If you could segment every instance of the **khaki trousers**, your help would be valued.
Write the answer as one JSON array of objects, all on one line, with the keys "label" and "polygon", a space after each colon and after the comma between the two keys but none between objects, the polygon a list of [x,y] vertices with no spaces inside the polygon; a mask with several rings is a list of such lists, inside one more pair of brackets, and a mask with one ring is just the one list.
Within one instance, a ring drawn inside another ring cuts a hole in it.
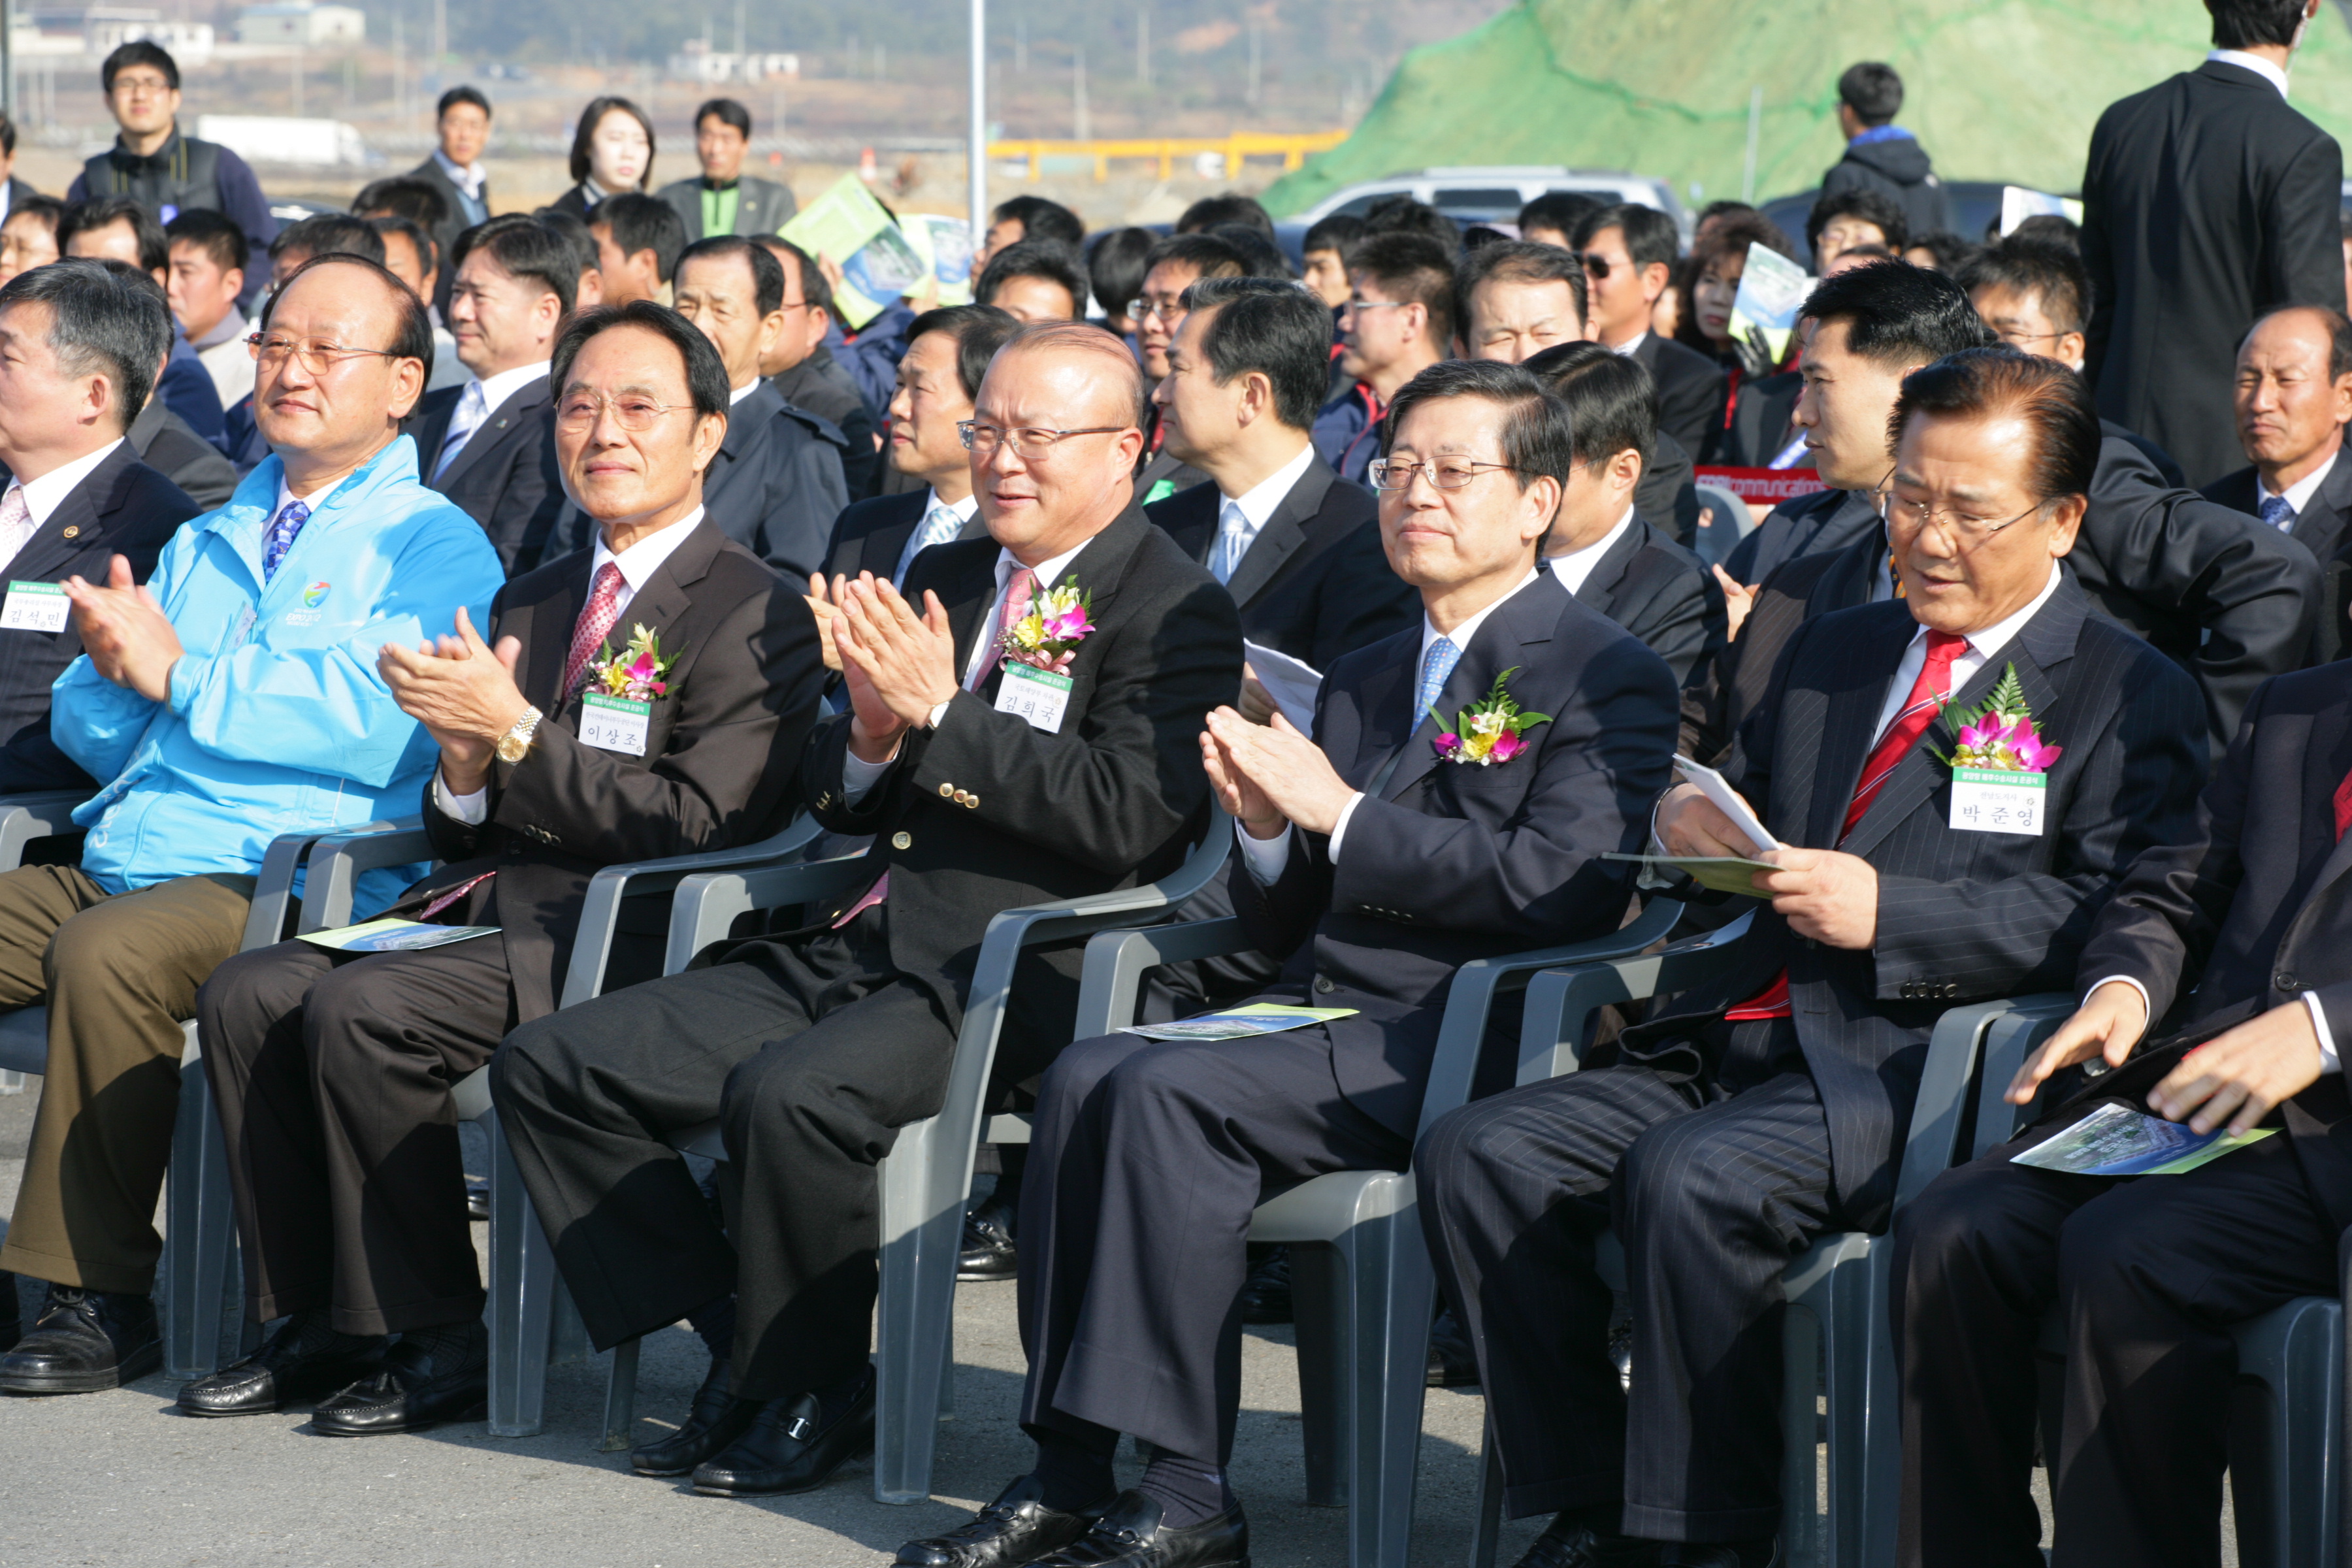
[{"label": "khaki trousers", "polygon": [[76,867],[39,866],[0,874],[0,1010],[47,1002],[47,1054],[41,1099],[0,1268],[51,1282],[141,1295],[150,1291],[162,1243],[152,1221],[169,1159],[178,1100],[184,1023],[194,1016],[196,991],[211,971],[240,947],[256,879],[222,873],[179,879],[111,896]]}]

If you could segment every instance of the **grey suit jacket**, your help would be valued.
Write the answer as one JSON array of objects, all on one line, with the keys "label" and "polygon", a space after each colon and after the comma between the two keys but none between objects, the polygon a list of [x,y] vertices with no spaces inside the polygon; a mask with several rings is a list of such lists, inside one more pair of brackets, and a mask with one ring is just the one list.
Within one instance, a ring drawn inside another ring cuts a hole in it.
[{"label": "grey suit jacket", "polygon": [[[739,181],[739,198],[732,233],[739,236],[773,235],[797,213],[796,200],[789,188],[775,182],[746,175]],[[702,179],[698,176],[667,184],[656,194],[677,212],[684,223],[689,244],[705,237],[702,223]]]}]

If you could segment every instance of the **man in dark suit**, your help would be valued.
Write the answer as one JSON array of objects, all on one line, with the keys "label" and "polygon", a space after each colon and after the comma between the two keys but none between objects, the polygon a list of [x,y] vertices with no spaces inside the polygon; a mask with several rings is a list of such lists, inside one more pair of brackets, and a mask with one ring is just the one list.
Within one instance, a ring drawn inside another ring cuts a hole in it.
[{"label": "man in dark suit", "polygon": [[[1524,368],[1458,360],[1432,367],[1397,392],[1377,476],[1383,541],[1398,574],[1419,589],[1423,624],[1339,658],[1321,686],[1315,739],[1220,708],[1198,742],[1207,773],[1235,825],[1239,854],[1227,873],[1234,905],[1258,945],[1289,960],[1265,1002],[1351,1009],[1347,1016],[1260,1038],[1160,1042],[1122,1033],[1073,1045],[1045,1076],[1024,1197],[1021,1321],[1030,1367],[1020,1419],[1039,1447],[1036,1467],[960,1531],[902,1547],[898,1562],[931,1568],[1024,1563],[1153,1568],[1248,1562],[1247,1523],[1223,1477],[1238,1408],[1239,1290],[1249,1214],[1265,1194],[1330,1170],[1404,1167],[1453,972],[1473,959],[1601,934],[1620,921],[1632,884],[1623,864],[1601,858],[1637,845],[1648,800],[1668,774],[1673,680],[1657,658],[1536,568],[1573,454],[1566,411]],[[1502,691],[1534,716],[1478,766],[1451,721]],[[1111,1458],[1121,1433],[1132,1433],[1154,1456],[1135,1489],[1118,1491]],[[1181,1173],[1183,1201],[1168,1202],[1170,1173]]]},{"label": "man in dark suit", "polygon": [[784,320],[773,344],[761,356],[760,372],[787,404],[834,423],[842,432],[845,482],[853,501],[877,493],[884,457],[877,422],[856,380],[835,358],[824,341],[835,320],[832,289],[821,267],[800,247],[776,236],[762,236],[757,242],[775,256],[785,273]]},{"label": "man in dark suit", "polygon": [[469,84],[446,89],[436,105],[436,148],[411,174],[434,185],[444,196],[446,215],[432,234],[441,259],[435,307],[446,313],[454,284],[454,263],[449,260],[459,235],[490,217],[486,171],[481,161],[488,143],[493,110],[486,96]]},{"label": "man in dark suit", "polygon": [[2352,421],[2352,325],[2342,313],[2317,307],[2284,307],[2259,321],[2239,351],[2235,402],[2240,444],[2251,465],[2204,487],[2206,499],[2261,521],[2303,544],[2321,565],[2320,609],[2307,662],[2323,664],[2345,656],[2347,635],[2347,580],[2352,580],[2352,464],[2341,460],[2346,426]]},{"label": "man in dark suit", "polygon": [[674,282],[677,309],[712,339],[728,368],[735,400],[724,441],[706,479],[705,501],[721,529],[794,582],[803,582],[824,565],[834,521],[848,501],[843,461],[846,439],[832,422],[789,404],[761,376],[760,361],[786,324],[784,270],[771,251],[738,236],[698,240],[681,256]]},{"label": "man in dark suit", "polygon": [[0,310],[0,463],[12,477],[0,499],[0,555],[9,584],[7,613],[0,617],[0,793],[79,788],[97,792],[88,773],[58,750],[49,736],[50,686],[82,650],[79,629],[61,613],[44,619],[36,613],[47,597],[35,590],[75,575],[103,581],[111,554],[125,556],[135,580],[144,582],[163,545],[181,524],[203,510],[162,474],[142,462],[127,436],[128,412],[148,399],[154,366],[122,362],[119,342],[141,324],[114,320],[108,299],[79,268],[36,268]]},{"label": "man in dark suit", "polygon": [[[2045,988],[2072,973],[2090,917],[2134,852],[2186,833],[2203,763],[2196,689],[2186,675],[2129,633],[2099,618],[2058,567],[2081,521],[2099,440],[2095,411],[2081,378],[2054,363],[1997,347],[1960,353],[1908,378],[1897,411],[1891,537],[1908,597],[1809,622],[1781,658],[1772,695],[1742,729],[1727,776],[1784,847],[1763,851],[1752,925],[1727,977],[1682,995],[1580,1071],[1464,1107],[1430,1130],[1416,1159],[1423,1217],[1441,1278],[1476,1344],[1512,1514],[1558,1513],[1528,1565],[1635,1562],[1764,1568],[1780,1522],[1779,1278],[1790,1260],[1825,1230],[1883,1228],[1926,1044],[1947,1006]],[[1981,809],[2031,810],[2032,831],[1979,828],[1951,774],[1967,712],[1995,697],[2053,750],[2011,759],[2042,771]],[[1668,854],[1756,857],[1760,849],[1693,784],[1661,801],[1655,832]],[[1607,1349],[1612,1294],[1594,1268],[1596,1237],[1612,1224],[1624,1247],[1634,1328],[1631,1407]]]},{"label": "man in dark suit", "polygon": [[1678,255],[1679,237],[1671,216],[1654,208],[1622,203],[1589,213],[1578,226],[1575,247],[1586,268],[1588,312],[1595,337],[1605,346],[1638,359],[1656,381],[1661,405],[1660,427],[1693,454],[1707,454],[1720,425],[1727,386],[1724,373],[1706,356],[1651,331],[1651,311],[1668,285]]},{"label": "man in dark suit", "polygon": [[1391,397],[1423,370],[1445,359],[1454,337],[1453,257],[1444,245],[1426,235],[1392,230],[1366,237],[1349,262],[1350,300],[1340,308],[1337,322],[1345,345],[1339,367],[1353,383],[1324,405],[1312,430],[1318,455],[1344,479],[1360,485],[1381,446],[1380,428]]},{"label": "man in dark suit", "polygon": [[1724,594],[1704,563],[1653,523],[1640,507],[1643,486],[1659,435],[1656,387],[1638,361],[1591,342],[1572,342],[1544,352],[1528,367],[1546,379],[1570,410],[1577,453],[1559,512],[1542,551],[1546,565],[1572,595],[1622,626],[1666,661],[1680,686],[1721,649],[1727,636]]},{"label": "man in dark suit", "polygon": [[[2042,1516],[2028,1489],[2038,1415],[2036,1350],[2053,1302],[2067,1342],[2062,1411],[2048,1459],[2060,1562],[2079,1568],[2197,1568],[2221,1562],[2224,1415],[2237,1363],[2229,1328],[2299,1296],[2338,1294],[2338,1239],[2352,1223],[2352,1115],[2338,1052],[2352,1034],[2352,935],[2344,892],[2352,816],[2352,681],[2342,665],[2280,676],[2261,689],[2189,828],[2140,852],[2098,919],[2070,978],[2084,1003],[2019,1074],[2008,1098],[2023,1104],[2059,1069],[2100,1060],[2120,1070],[2021,1137],[1939,1178],[1897,1218],[1891,1307],[1903,1363],[1901,1555],[1905,1567],[2007,1568],[2041,1563]],[[2149,1110],[2199,1131],[2283,1131],[2186,1173],[2124,1182],[2014,1165],[2010,1159],[2105,1103]]]},{"label": "man in dark suit", "polygon": [[511,576],[529,571],[539,560],[566,498],[558,469],[550,361],[558,332],[574,308],[577,276],[570,244],[548,226],[522,215],[506,215],[466,233],[457,254],[457,282],[447,310],[458,357],[476,379],[428,395],[420,405],[415,429],[423,479],[480,521]]},{"label": "man in dark suit", "polygon": [[798,211],[795,197],[787,185],[741,173],[752,132],[752,118],[744,104],[721,97],[704,102],[695,113],[696,151],[702,175],[665,185],[657,194],[681,218],[688,243],[714,235],[753,237],[776,234]]},{"label": "man in dark suit", "polygon": [[1145,513],[1224,584],[1240,609],[1244,637],[1326,670],[1339,656],[1380,640],[1410,625],[1416,596],[1391,568],[1381,544],[1376,504],[1367,490],[1343,484],[1314,451],[1309,434],[1325,384],[1332,332],[1328,308],[1282,280],[1241,278],[1197,280],[1185,290],[1185,320],[1167,350],[1171,369],[1153,393],[1169,450],[1213,480],[1155,503]]},{"label": "man in dark suit", "polygon": [[[219,968],[200,994],[197,1013],[227,1143],[253,1320],[286,1319],[257,1352],[182,1390],[178,1408],[194,1416],[262,1414],[323,1394],[313,1426],[341,1436],[415,1430],[468,1412],[487,1393],[487,1343],[448,1087],[484,1063],[508,1029],[554,1010],[587,884],[599,867],[726,847],[772,835],[797,807],[793,769],[815,716],[822,673],[814,629],[788,585],[705,520],[698,482],[726,420],[725,372],[707,341],[667,310],[643,303],[591,310],[569,324],[552,363],[565,387],[558,429],[564,479],[599,526],[597,546],[512,580],[493,604],[487,643],[465,620],[435,647],[385,647],[379,668],[396,699],[438,742],[441,760],[422,806],[442,868],[387,912],[395,917],[496,931],[417,951],[351,952],[289,941]],[[658,973],[659,936],[623,934],[607,984]]]},{"label": "man in dark suit", "polygon": [[2336,141],[2286,102],[2288,59],[2321,7],[2319,0],[2209,0],[2216,52],[2199,67],[2108,107],[2095,128],[2083,182],[2083,252],[2094,289],[2086,358],[2104,415],[2155,440],[2179,461],[2191,484],[2205,485],[2238,466],[2228,397],[2232,356],[2257,316],[2283,303],[2345,308],[2345,270],[2338,230],[2343,156]]},{"label": "man in dark suit", "polygon": [[[677,1434],[632,1457],[641,1473],[693,1476],[697,1489],[723,1496],[803,1490],[820,1484],[872,1441],[873,1388],[867,1356],[877,1281],[876,1169],[901,1126],[938,1110],[983,928],[1003,908],[1137,885],[1173,869],[1202,829],[1208,789],[1192,760],[1203,715],[1238,688],[1241,638],[1231,600],[1131,505],[1143,387],[1130,354],[1098,329],[1072,325],[1026,328],[990,367],[971,425],[973,478],[992,537],[924,551],[900,594],[877,577],[851,584],[833,630],[848,671],[850,710],[821,724],[802,760],[801,790],[824,827],[874,838],[875,882],[802,931],[714,948],[694,968],[523,1026],[494,1058],[495,1095],[523,1178],[594,1342],[608,1346],[688,1316],[714,1351],[711,1374]],[[1016,976],[999,1064],[1012,1081],[1034,1075],[1070,1032],[1081,954],[1064,951],[1031,956]],[[730,1246],[667,1134],[719,1118],[741,1196]],[[1066,701],[1013,712],[1031,664],[1064,665]],[[1082,609],[1083,633],[1062,615],[1065,595]]]},{"label": "man in dark suit", "polygon": [[235,491],[239,478],[236,466],[152,395],[131,426],[126,437],[141,462],[164,476],[205,510],[225,504]]}]

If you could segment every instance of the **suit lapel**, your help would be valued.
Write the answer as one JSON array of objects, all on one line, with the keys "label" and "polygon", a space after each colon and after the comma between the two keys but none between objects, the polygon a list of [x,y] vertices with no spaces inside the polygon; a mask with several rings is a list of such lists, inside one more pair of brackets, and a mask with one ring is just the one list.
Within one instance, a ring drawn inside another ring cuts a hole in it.
[{"label": "suit lapel", "polygon": [[1154,505],[1151,510],[1159,515],[1154,520],[1189,557],[1206,567],[1217,540],[1222,498],[1214,484],[1193,487]]},{"label": "suit lapel", "polygon": [[[101,500],[111,501],[125,466],[135,458],[127,441],[73,488],[59,502],[16,555],[0,567],[6,580],[47,581],[79,554],[102,543],[104,514],[100,509]],[[75,531],[68,539],[66,530]]]},{"label": "suit lapel", "polygon": [[2315,742],[2307,746],[2301,816],[2301,837],[2305,844],[2327,846],[2327,854],[2301,904],[2307,910],[2335,882],[2352,870],[2352,833],[2337,840],[2335,831],[2334,794],[2352,770],[2352,722],[2347,722],[2351,703],[2339,701],[2314,719],[2311,732]]},{"label": "suit lapel", "polygon": [[1307,526],[1318,516],[1325,495],[1337,476],[1322,462],[1312,460],[1291,488],[1244,555],[1227,586],[1237,604],[1244,607],[1270,582],[1282,566],[1305,542]]},{"label": "suit lapel", "polygon": [[[1527,666],[1526,647],[1548,642],[1567,595],[1547,571],[1503,601],[1477,628],[1445,683],[1433,708],[1450,723],[1457,713],[1481,700],[1504,669]],[[1433,741],[1442,727],[1425,710],[1414,716],[1398,765],[1379,794],[1381,799],[1395,800],[1434,767],[1437,760]],[[1418,638],[1411,645],[1412,664],[1403,700],[1409,703],[1418,695],[1420,648]]]},{"label": "suit lapel", "polygon": [[1841,666],[1843,683],[1830,694],[1822,731],[1821,759],[1804,827],[1806,844],[1818,847],[1833,846],[1864,764],[1875,742],[1876,721],[1903,655],[1918,626],[1907,611],[1874,611],[1861,636],[1862,647]]},{"label": "suit lapel", "polygon": [[509,432],[530,413],[550,400],[549,381],[542,376],[509,395],[478,426],[451,460],[446,472],[437,477],[437,484],[452,485],[506,439]]},{"label": "suit lapel", "polygon": [[1573,595],[1580,602],[1606,615],[1616,587],[1622,579],[1633,557],[1648,543],[1649,527],[1637,516],[1615,542],[1594,563]]}]

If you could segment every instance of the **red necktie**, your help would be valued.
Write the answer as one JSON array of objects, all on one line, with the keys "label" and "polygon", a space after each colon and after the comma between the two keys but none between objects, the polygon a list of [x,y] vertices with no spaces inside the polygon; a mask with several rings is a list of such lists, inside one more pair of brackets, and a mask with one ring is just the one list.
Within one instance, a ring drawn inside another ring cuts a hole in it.
[{"label": "red necktie", "polygon": [[608,560],[598,571],[589,600],[580,615],[569,652],[564,680],[558,700],[569,696],[580,683],[588,663],[604,645],[616,622],[619,611],[618,595],[624,580],[615,563]]},{"label": "red necktie", "polygon": [[[1892,773],[1925,733],[1949,696],[1951,665],[1968,645],[1964,636],[1931,630],[1927,632],[1926,658],[1919,674],[1905,702],[1866,759],[1841,828],[1840,843],[1856,827]],[[1738,1021],[1790,1016],[1791,1010],[1785,969],[1763,992],[1728,1011],[1726,1019]],[[2346,795],[2339,791],[2337,810],[2339,826],[2352,816]]]},{"label": "red necktie", "polygon": [[2348,774],[2333,795],[2334,815],[2336,837],[2340,841],[2352,825],[2352,774]]}]

